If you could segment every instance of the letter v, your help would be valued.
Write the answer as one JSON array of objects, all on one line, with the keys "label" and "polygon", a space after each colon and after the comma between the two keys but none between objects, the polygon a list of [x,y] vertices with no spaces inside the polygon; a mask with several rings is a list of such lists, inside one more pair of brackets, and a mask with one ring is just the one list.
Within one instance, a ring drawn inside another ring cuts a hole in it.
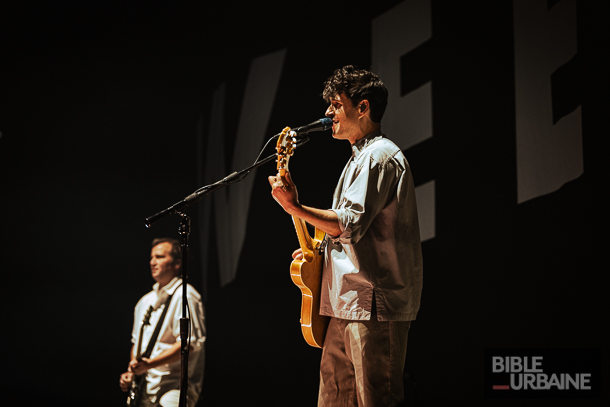
[{"label": "letter v", "polygon": [[[215,221],[216,237],[218,248],[220,282],[222,287],[235,279],[241,251],[244,243],[250,204],[250,200],[256,169],[254,169],[244,180],[213,192],[211,197],[206,197],[199,208],[201,241],[202,269],[205,280],[208,274],[208,257],[212,230],[210,222]],[[267,135],[267,130],[282,69],[286,51],[286,49],[256,58],[251,64],[238,123],[232,161],[229,172],[238,171],[252,165]],[[206,185],[217,181],[227,176],[225,163],[224,140],[225,136],[224,125],[225,85],[223,82],[214,93],[206,146],[205,150],[199,149],[200,159],[199,172],[205,164],[204,176],[199,179]],[[212,218],[212,201],[215,216]]]}]

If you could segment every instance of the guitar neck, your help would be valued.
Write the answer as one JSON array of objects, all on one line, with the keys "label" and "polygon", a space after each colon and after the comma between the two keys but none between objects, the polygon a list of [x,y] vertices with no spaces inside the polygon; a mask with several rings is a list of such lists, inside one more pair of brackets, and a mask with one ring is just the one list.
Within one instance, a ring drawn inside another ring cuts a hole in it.
[{"label": "guitar neck", "polygon": [[317,250],[317,244],[311,236],[307,228],[307,223],[299,217],[292,216],[300,246],[303,253],[303,257],[306,261],[311,262],[314,257],[314,250]]},{"label": "guitar neck", "polygon": [[135,359],[139,361],[141,360],[142,356],[142,348],[143,336],[144,330],[146,325],[149,325],[151,314],[153,310],[153,306],[151,304],[147,310],[147,311],[141,323],[138,340],[136,351]]},{"label": "guitar neck", "polygon": [[143,325],[140,330],[138,341],[136,349],[136,353],[135,358],[136,360],[140,361],[142,357],[142,339],[144,327]]}]

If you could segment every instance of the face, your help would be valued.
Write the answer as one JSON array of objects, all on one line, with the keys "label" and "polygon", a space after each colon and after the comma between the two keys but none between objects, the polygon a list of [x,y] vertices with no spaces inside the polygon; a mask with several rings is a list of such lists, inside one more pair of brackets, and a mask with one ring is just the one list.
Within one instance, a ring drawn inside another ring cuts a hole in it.
[{"label": "face", "polygon": [[353,104],[351,100],[343,93],[335,96],[331,101],[330,105],[326,111],[325,115],[333,120],[332,133],[333,131],[333,138],[340,139],[350,140],[352,143],[359,138],[361,132],[359,126],[359,116],[357,108]]},{"label": "face", "polygon": [[168,241],[157,245],[152,248],[150,261],[151,273],[154,280],[162,286],[168,283],[178,274],[179,266],[180,266],[179,262],[174,263],[174,259],[170,254],[172,246]]}]

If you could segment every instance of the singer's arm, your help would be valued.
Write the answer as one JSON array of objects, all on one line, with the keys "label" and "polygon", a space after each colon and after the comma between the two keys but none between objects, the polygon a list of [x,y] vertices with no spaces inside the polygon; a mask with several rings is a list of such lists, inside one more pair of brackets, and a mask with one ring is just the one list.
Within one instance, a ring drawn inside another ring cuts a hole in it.
[{"label": "singer's arm", "polygon": [[300,218],[331,236],[339,236],[342,232],[339,226],[338,217],[334,211],[314,208],[298,204],[298,206],[294,207],[292,210],[287,212],[292,215]]},{"label": "singer's arm", "polygon": [[282,207],[289,214],[300,218],[331,236],[337,236],[342,233],[337,214],[333,211],[314,208],[303,205],[299,203],[297,189],[292,180],[289,172],[283,177],[278,174],[268,178],[270,184],[272,188],[272,196]]}]

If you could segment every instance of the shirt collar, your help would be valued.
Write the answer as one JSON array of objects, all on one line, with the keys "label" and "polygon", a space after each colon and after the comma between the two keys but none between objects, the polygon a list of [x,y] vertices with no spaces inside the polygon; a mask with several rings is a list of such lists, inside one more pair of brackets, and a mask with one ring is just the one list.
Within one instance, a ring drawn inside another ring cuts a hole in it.
[{"label": "shirt collar", "polygon": [[153,289],[157,294],[158,301],[154,308],[157,309],[160,305],[164,303],[168,296],[174,294],[177,289],[182,281],[180,277],[176,276],[166,285],[160,289],[159,287],[159,283],[156,283],[153,285]]},{"label": "shirt collar", "polygon": [[376,140],[378,137],[382,137],[381,129],[377,129],[358,140],[352,145],[352,157],[357,158],[363,150]]}]

